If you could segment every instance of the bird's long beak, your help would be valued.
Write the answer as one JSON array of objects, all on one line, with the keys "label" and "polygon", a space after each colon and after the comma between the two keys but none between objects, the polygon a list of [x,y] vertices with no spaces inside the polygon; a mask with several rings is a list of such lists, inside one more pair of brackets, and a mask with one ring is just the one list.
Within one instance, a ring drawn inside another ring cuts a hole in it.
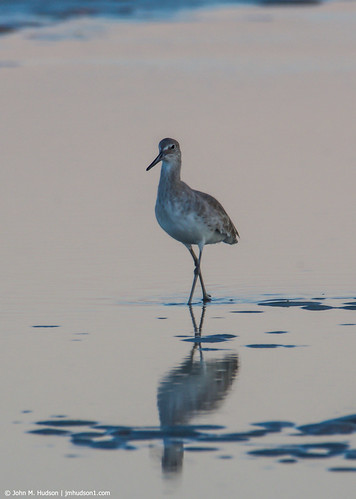
[{"label": "bird's long beak", "polygon": [[148,171],[154,166],[161,161],[162,161],[163,155],[163,154],[161,151],[159,154],[154,160],[146,169],[146,171]]}]

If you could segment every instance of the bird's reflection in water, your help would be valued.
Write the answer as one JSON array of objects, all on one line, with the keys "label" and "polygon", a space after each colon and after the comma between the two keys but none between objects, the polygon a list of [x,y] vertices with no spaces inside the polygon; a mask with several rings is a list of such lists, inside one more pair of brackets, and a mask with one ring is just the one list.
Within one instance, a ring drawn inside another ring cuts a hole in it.
[{"label": "bird's reflection in water", "polygon": [[[222,356],[215,350],[203,351],[199,338],[201,335],[206,309],[203,305],[200,320],[198,327],[192,307],[189,307],[196,340],[189,354],[180,364],[169,371],[163,378],[158,387],[157,402],[161,428],[167,431],[167,436],[164,440],[164,450],[162,458],[162,471],[169,476],[178,473],[182,469],[184,450],[184,442],[179,436],[179,426],[185,425],[185,429],[194,416],[216,410],[225,398],[236,376],[238,368],[238,354],[231,352]],[[175,436],[175,426],[177,431]]]}]

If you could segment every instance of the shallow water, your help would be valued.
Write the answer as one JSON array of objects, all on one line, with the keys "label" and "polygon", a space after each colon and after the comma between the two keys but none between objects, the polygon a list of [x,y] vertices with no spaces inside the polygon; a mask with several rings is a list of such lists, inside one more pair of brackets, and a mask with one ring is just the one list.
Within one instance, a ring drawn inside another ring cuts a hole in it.
[{"label": "shallow water", "polygon": [[320,4],[322,0],[196,0],[162,0],[63,0],[58,0],[50,2],[34,0],[2,0],[0,4],[0,35],[9,33],[16,30],[31,27],[40,27],[74,18],[89,17],[98,17],[134,21],[134,20],[154,22],[161,19],[172,20],[179,14],[188,15],[193,15],[197,9],[216,7],[220,5],[238,4],[266,4],[291,5],[295,4],[310,5]]},{"label": "shallow water", "polygon": [[[195,306],[190,312],[188,307],[156,304],[132,306],[93,302],[95,317],[79,328],[71,318],[53,328],[46,324],[19,328],[6,339],[7,356],[2,365],[9,376],[3,383],[6,404],[4,418],[7,423],[6,441],[9,452],[5,466],[4,483],[15,489],[84,490],[110,490],[113,497],[134,497],[145,490],[148,496],[171,494],[213,497],[221,485],[228,496],[238,487],[242,495],[258,495],[261,485],[253,479],[257,472],[265,486],[275,477],[280,495],[299,497],[313,484],[315,492],[331,498],[339,481],[334,476],[351,475],[355,471],[356,433],[356,414],[353,392],[355,375],[356,319],[355,310],[348,309],[351,298],[328,298],[322,301],[331,309],[306,309],[305,303],[316,304],[319,300],[301,298],[290,300],[293,306],[287,308],[279,296],[280,310],[274,302],[264,300],[237,304],[212,304],[206,307]],[[353,486],[346,476],[342,481],[346,498]],[[26,464],[24,470],[18,474],[18,462]],[[273,486],[265,497],[273,497],[276,492]],[[291,489],[291,483],[298,483],[298,490]],[[138,468],[142,480],[136,479]]]},{"label": "shallow water", "polygon": [[[111,497],[236,497],[350,497],[355,488],[356,404],[354,393],[356,335],[354,150],[352,98],[356,81],[356,64],[350,47],[356,47],[355,13],[349,5],[337,12],[341,30],[334,35],[333,7],[298,11],[262,10],[213,11],[188,24],[127,25],[87,20],[3,37],[0,56],[2,123],[1,243],[2,357],[2,440],[5,451],[1,473],[2,490],[111,491]],[[186,306],[193,271],[191,258],[185,248],[164,235],[153,217],[159,167],[146,174],[145,168],[157,154],[157,141],[167,134],[180,140],[183,152],[183,178],[193,186],[215,195],[224,205],[243,237],[237,246],[218,245],[205,248],[202,270],[213,302],[202,308],[198,288],[192,309]]]}]

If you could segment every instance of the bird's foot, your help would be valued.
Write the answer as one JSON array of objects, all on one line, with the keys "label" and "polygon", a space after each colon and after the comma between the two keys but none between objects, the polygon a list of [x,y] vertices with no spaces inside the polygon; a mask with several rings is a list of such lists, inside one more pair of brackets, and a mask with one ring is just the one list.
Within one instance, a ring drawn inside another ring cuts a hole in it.
[{"label": "bird's foot", "polygon": [[203,302],[206,303],[212,301],[211,295],[207,294],[206,294],[204,295],[203,296]]}]

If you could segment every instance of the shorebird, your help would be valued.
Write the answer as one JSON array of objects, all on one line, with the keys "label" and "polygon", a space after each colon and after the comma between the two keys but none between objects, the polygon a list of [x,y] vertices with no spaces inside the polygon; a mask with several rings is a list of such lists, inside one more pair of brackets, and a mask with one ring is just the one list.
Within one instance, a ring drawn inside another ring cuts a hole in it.
[{"label": "shorebird", "polygon": [[[158,163],[162,162],[160,178],[155,209],[156,218],[162,229],[175,239],[184,244],[189,251],[194,261],[194,276],[188,304],[191,304],[197,280],[199,276],[203,297],[203,303],[211,301],[211,297],[206,291],[201,271],[201,262],[203,249],[206,244],[211,244],[222,242],[229,244],[237,244],[239,235],[236,228],[221,204],[211,195],[193,189],[180,179],[181,167],[181,153],[179,144],[175,139],[165,138],[159,142],[159,154],[147,168],[146,172]],[[197,245],[199,249],[199,258],[194,251],[191,245]]]}]

